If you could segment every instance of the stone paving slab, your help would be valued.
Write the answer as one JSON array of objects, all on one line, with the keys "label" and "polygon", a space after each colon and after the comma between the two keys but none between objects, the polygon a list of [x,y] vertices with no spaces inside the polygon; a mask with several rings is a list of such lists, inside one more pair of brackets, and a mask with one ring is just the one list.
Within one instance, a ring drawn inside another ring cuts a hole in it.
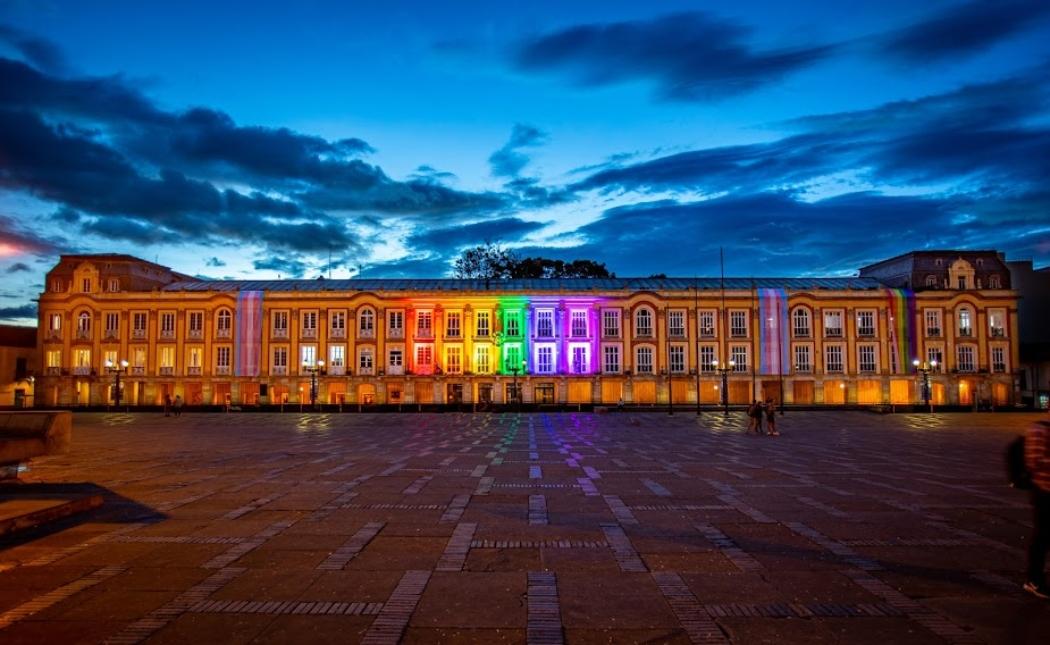
[{"label": "stone paving slab", "polygon": [[76,414],[76,441],[71,453],[35,461],[28,479],[56,484],[91,482],[107,501],[101,509],[35,533],[0,542],[0,642],[136,642],[765,643],[1043,643],[1050,632],[1050,607],[1020,593],[1023,552],[1030,522],[1026,498],[1003,484],[1002,453],[1007,442],[1035,417],[1027,414],[872,414],[860,412],[792,412],[780,419],[781,438],[746,436],[740,415],[650,414],[188,414],[178,419],[152,414]]}]

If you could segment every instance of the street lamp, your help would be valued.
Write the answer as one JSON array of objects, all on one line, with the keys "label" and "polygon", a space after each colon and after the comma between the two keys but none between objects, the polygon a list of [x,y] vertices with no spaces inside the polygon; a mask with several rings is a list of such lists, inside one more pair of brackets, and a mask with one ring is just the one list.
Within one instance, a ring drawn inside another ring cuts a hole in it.
[{"label": "street lamp", "polygon": [[322,372],[325,364],[323,360],[317,360],[312,366],[306,361],[303,362],[303,369],[311,375],[310,395],[311,407],[316,408],[317,390],[317,376],[319,372]]},{"label": "street lamp", "polygon": [[711,364],[721,375],[721,380],[722,384],[721,391],[721,400],[723,407],[724,416],[728,417],[728,390],[727,379],[728,373],[735,367],[735,360],[731,359],[727,363],[723,362],[721,363],[717,360],[713,360]]},{"label": "street lamp", "polygon": [[115,378],[114,392],[113,397],[114,403],[114,407],[119,408],[121,400],[121,386],[120,381],[121,373],[126,373],[128,369],[129,364],[127,360],[120,360],[118,363],[108,359],[105,362],[105,368],[108,373],[114,374]]},{"label": "street lamp", "polygon": [[518,389],[517,378],[519,371],[523,373],[525,372],[526,360],[521,361],[520,367],[516,365],[509,368],[513,375],[512,390],[514,394],[514,398],[520,403],[521,399],[521,395]]},{"label": "street lamp", "polygon": [[912,361],[914,367],[921,372],[923,377],[922,388],[922,392],[924,403],[930,413],[932,413],[931,396],[929,380],[929,373],[936,370],[938,364],[936,360],[927,361],[921,361],[917,358]]}]

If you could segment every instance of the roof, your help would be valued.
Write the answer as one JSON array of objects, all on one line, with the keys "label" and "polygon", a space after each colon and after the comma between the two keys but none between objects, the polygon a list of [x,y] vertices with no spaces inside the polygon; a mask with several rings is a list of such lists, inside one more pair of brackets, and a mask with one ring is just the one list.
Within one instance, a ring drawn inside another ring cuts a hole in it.
[{"label": "roof", "polygon": [[33,327],[9,325],[0,325],[0,346],[7,347],[18,347],[31,348],[36,347],[37,341],[37,328]]},{"label": "roof", "polygon": [[[678,291],[696,288],[703,290],[718,290],[722,286],[720,278],[556,278],[552,279],[345,279],[285,280],[205,280],[173,282],[161,290],[168,292],[311,291],[363,292],[416,291],[443,292],[576,292],[607,291]],[[870,290],[884,287],[880,282],[871,278],[850,277],[846,278],[725,278],[725,288],[737,290],[756,288],[782,288],[793,291],[816,290]]]},{"label": "roof", "polygon": [[887,259],[882,260],[862,267],[861,270],[867,269],[889,263],[897,261],[904,258],[920,256],[951,256],[958,257],[964,255],[991,255],[998,256],[999,252],[993,249],[943,249],[941,250],[931,249],[909,251]]}]

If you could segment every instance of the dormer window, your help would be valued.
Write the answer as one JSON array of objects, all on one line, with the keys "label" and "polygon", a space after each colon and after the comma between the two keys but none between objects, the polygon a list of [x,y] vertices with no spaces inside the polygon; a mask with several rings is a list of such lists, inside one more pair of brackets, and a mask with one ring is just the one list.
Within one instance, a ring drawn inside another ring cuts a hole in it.
[{"label": "dormer window", "polygon": [[82,281],[82,293],[90,293],[92,289],[92,283],[90,278],[84,278]]},{"label": "dormer window", "polygon": [[988,288],[993,289],[1001,289],[1001,280],[999,274],[991,274],[988,279]]},{"label": "dormer window", "polygon": [[108,292],[120,292],[120,284],[119,279],[115,278],[110,278],[108,281]]},{"label": "dormer window", "polygon": [[938,280],[936,276],[931,274],[926,276],[925,283],[925,287],[933,288],[937,287]]},{"label": "dormer window", "polygon": [[63,285],[62,281],[58,279],[54,279],[51,283],[51,292],[63,292]]}]

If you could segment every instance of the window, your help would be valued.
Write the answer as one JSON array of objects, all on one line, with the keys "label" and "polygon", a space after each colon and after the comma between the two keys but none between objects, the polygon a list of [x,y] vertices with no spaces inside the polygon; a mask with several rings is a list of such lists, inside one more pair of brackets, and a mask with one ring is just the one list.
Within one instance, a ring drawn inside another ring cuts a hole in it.
[{"label": "window", "polygon": [[275,311],[273,315],[273,331],[275,337],[286,338],[288,335],[288,326],[289,316],[287,311]]},{"label": "window", "polygon": [[863,337],[871,337],[875,335],[875,312],[871,310],[861,310],[857,312],[857,335]]},{"label": "window", "polygon": [[583,338],[587,337],[587,312],[573,310],[570,315],[570,336],[576,338]]},{"label": "window", "polygon": [[345,337],[346,321],[346,313],[343,311],[334,311],[329,314],[331,336],[341,338]]},{"label": "window", "polygon": [[517,373],[523,371],[522,358],[522,349],[520,343],[508,343],[504,345],[504,367],[507,372]]},{"label": "window", "polygon": [[989,329],[990,336],[1000,338],[1005,336],[1005,311],[1000,309],[992,309],[988,311]]},{"label": "window", "polygon": [[941,310],[937,309],[925,309],[925,315],[926,335],[929,337],[937,337],[941,336],[942,329],[941,326]]},{"label": "window", "polygon": [[51,281],[51,290],[54,292],[59,292],[63,291],[63,281],[56,279]]},{"label": "window", "polygon": [[603,372],[608,373],[619,373],[621,368],[620,353],[620,347],[617,345],[607,345],[603,347]]},{"label": "window", "polygon": [[118,312],[107,312],[105,316],[105,334],[107,338],[118,338],[120,316]]},{"label": "window", "polygon": [[432,323],[433,321],[433,316],[431,310],[421,310],[417,312],[416,321],[417,321],[416,334],[417,337],[428,338],[432,337],[433,333]]},{"label": "window", "polygon": [[505,332],[506,336],[515,337],[521,336],[521,315],[519,311],[509,311],[505,313]]},{"label": "window", "polygon": [[317,357],[317,346],[310,344],[312,345],[300,345],[300,358],[299,365],[316,366]]},{"label": "window", "polygon": [[[110,366],[117,367],[117,351],[113,350],[107,350],[103,352],[103,366]],[[161,363],[165,365],[170,365],[170,363],[165,363]]]},{"label": "window", "polygon": [[730,360],[734,362],[733,369],[734,372],[744,372],[748,371],[748,347],[739,345],[731,347]]},{"label": "window", "polygon": [[[169,344],[159,348],[159,367],[165,371],[173,371],[175,366],[175,347]],[[220,356],[222,349],[230,350],[228,348],[220,348]],[[227,366],[229,363],[228,358],[226,364]]]},{"label": "window", "polygon": [[715,336],[715,312],[710,310],[699,311],[699,332],[701,337],[712,338]]},{"label": "window", "polygon": [[288,348],[282,346],[280,347],[275,347],[273,351],[273,367],[279,369],[282,374],[286,372],[288,365]]},{"label": "window", "polygon": [[189,349],[187,366],[196,373],[199,374],[202,363],[202,355],[203,351],[201,346],[194,346]]},{"label": "window", "polygon": [[433,366],[433,346],[429,344],[423,344],[421,345],[416,345],[416,352],[415,363],[417,368],[428,372]]},{"label": "window", "polygon": [[91,317],[89,313],[85,312],[81,312],[78,316],[77,321],[77,332],[78,338],[87,338],[90,336],[91,326]]},{"label": "window", "polygon": [[553,310],[547,309],[536,310],[537,327],[536,332],[537,337],[546,338],[552,338],[554,335],[554,325],[553,318],[554,314]]},{"label": "window", "polygon": [[230,338],[232,325],[232,319],[231,312],[227,309],[220,309],[217,318],[217,327],[218,337]]},{"label": "window", "polygon": [[619,338],[621,334],[620,329],[620,311],[613,309],[606,309],[602,311],[602,336],[608,338]]},{"label": "window", "polygon": [[476,335],[479,337],[488,337],[490,334],[490,311],[478,311],[476,314]]},{"label": "window", "polygon": [[967,287],[967,278],[964,276],[958,276],[957,281],[958,281],[957,288],[964,291]]},{"label": "window", "polygon": [[939,371],[942,369],[944,362],[943,351],[941,347],[937,346],[927,348],[927,360],[932,371]]},{"label": "window", "polygon": [[554,347],[547,345],[537,346],[536,360],[537,372],[543,374],[553,373],[554,369],[553,354]]},{"label": "window", "polygon": [[446,316],[446,336],[452,338],[457,338],[461,337],[461,314],[458,312],[449,312]]},{"label": "window", "polygon": [[825,346],[825,373],[841,373],[844,371],[842,346],[837,345]]},{"label": "window", "polygon": [[475,347],[475,371],[479,374],[487,374],[491,373],[491,356],[490,347],[487,345],[484,345]]},{"label": "window", "polygon": [[400,374],[403,366],[403,351],[400,349],[391,349],[388,353],[388,365],[389,369],[392,374]]},{"label": "window", "polygon": [[988,289],[1001,289],[1001,277],[997,274],[991,274],[988,278]]},{"label": "window", "polygon": [[462,348],[459,346],[450,346],[445,348],[445,371],[449,374],[458,374],[462,372]]},{"label": "window", "polygon": [[89,374],[91,370],[91,350],[79,348],[74,350],[74,374]]},{"label": "window", "polygon": [[375,334],[375,312],[370,308],[363,308],[358,315],[358,327],[359,335],[364,338],[374,338]]},{"label": "window", "polygon": [[717,359],[716,347],[713,345],[701,345],[699,349],[700,365],[700,372],[711,373],[716,370],[715,363]]},{"label": "window", "polygon": [[589,365],[589,346],[581,344],[572,344],[570,347],[570,364],[571,372],[575,374],[584,374],[590,372]]},{"label": "window", "polygon": [[930,274],[926,276],[925,281],[925,286],[929,288],[933,288],[937,287],[938,281],[935,275]]},{"label": "window", "polygon": [[635,314],[635,337],[652,337],[653,333],[652,325],[653,315],[649,309],[645,308],[640,308]]},{"label": "window", "polygon": [[747,312],[742,310],[735,310],[730,312],[730,333],[733,338],[742,338],[747,337]]},{"label": "window", "polygon": [[683,373],[686,371],[685,366],[685,347],[681,345],[672,345],[669,349],[669,368],[672,373]]},{"label": "window", "polygon": [[842,324],[842,311],[838,310],[834,311],[824,311],[824,332],[826,337],[842,337],[843,333]]},{"label": "window", "polygon": [[553,384],[540,384],[535,386],[535,398],[537,403],[544,404],[553,404],[555,401],[555,389]]},{"label": "window", "polygon": [[135,347],[132,353],[133,357],[132,366],[139,371],[144,371],[147,363],[146,357],[147,357],[146,349],[143,347]]},{"label": "window", "polygon": [[62,315],[58,313],[52,313],[49,317],[49,329],[53,332],[60,332],[62,325]]},{"label": "window", "polygon": [[799,373],[810,373],[812,369],[811,349],[809,345],[795,345],[794,350],[794,361],[795,371]]},{"label": "window", "polygon": [[685,312],[681,310],[674,310],[668,312],[668,323],[669,333],[671,336],[680,338],[685,337]]},{"label": "window", "polygon": [[794,337],[799,338],[810,338],[810,315],[809,310],[801,307],[795,309],[792,315]]},{"label": "window", "polygon": [[92,289],[92,282],[90,278],[84,278],[82,281],[82,292],[86,293],[90,293]]},{"label": "window", "polygon": [[371,347],[361,347],[358,351],[358,374],[369,375],[373,374],[374,368],[374,349]]},{"label": "window", "polygon": [[962,337],[971,337],[973,334],[973,327],[972,323],[973,319],[973,315],[971,310],[967,308],[963,308],[958,311],[958,335]]},{"label": "window", "polygon": [[636,348],[635,372],[639,374],[652,374],[654,370],[653,357],[653,350],[651,347],[644,346]]},{"label": "window", "polygon": [[975,354],[973,345],[961,345],[957,347],[957,368],[959,372],[971,372],[975,371],[974,354]]},{"label": "window", "polygon": [[113,278],[108,279],[108,292],[120,292],[120,284],[119,279]]},{"label": "window", "polygon": [[996,345],[991,347],[991,352],[992,372],[997,373],[1006,373],[1005,347]]},{"label": "window", "polygon": [[866,344],[858,346],[858,363],[860,372],[865,373],[872,373],[876,371],[876,347],[873,345]]},{"label": "window", "polygon": [[329,352],[328,365],[330,370],[335,371],[341,371],[345,366],[345,355],[346,349],[344,345],[339,344],[329,346]]},{"label": "window", "polygon": [[404,315],[403,311],[397,310],[395,311],[387,311],[388,334],[392,337],[403,337],[404,331]]},{"label": "window", "polygon": [[301,313],[302,336],[308,338],[317,338],[317,327],[318,313],[315,311],[306,311]]},{"label": "window", "polygon": [[61,368],[61,350],[48,350],[46,356],[46,365],[49,369],[49,371],[55,371]]},{"label": "window", "polygon": [[227,346],[221,346],[216,348],[216,366],[219,371],[226,370],[228,371],[231,363],[231,349]]},{"label": "window", "polygon": [[175,314],[172,312],[161,312],[160,317],[160,334],[161,338],[174,338],[175,334]]},{"label": "window", "polygon": [[201,338],[203,333],[203,312],[199,311],[191,311],[188,316],[188,333],[191,338]]}]

